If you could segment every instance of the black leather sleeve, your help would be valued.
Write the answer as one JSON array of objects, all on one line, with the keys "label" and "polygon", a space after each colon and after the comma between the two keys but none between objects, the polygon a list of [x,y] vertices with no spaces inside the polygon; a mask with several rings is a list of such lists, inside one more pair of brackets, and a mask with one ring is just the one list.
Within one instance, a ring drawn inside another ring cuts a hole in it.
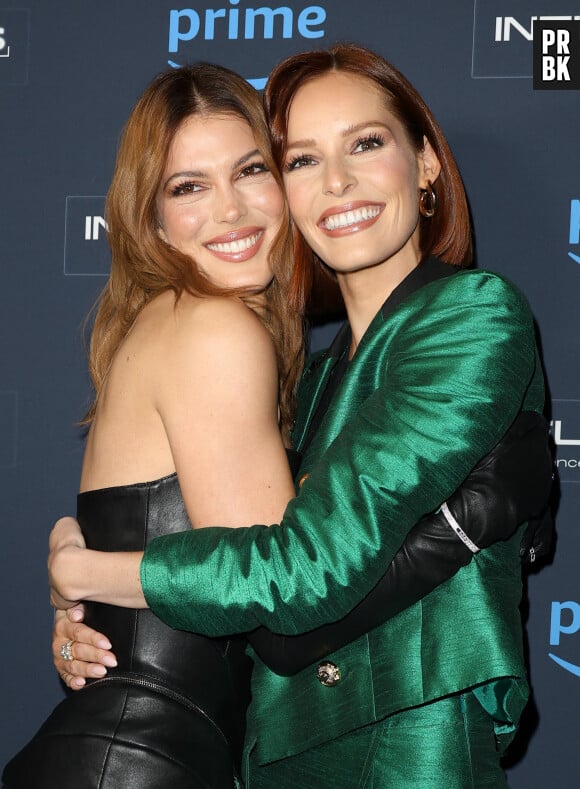
[{"label": "black leather sleeve", "polygon": [[[378,585],[343,619],[299,636],[280,636],[260,627],[248,635],[249,641],[261,659],[275,672],[281,675],[291,675],[354,640],[418,601],[469,563],[474,553],[458,538],[442,512],[423,517],[411,530]],[[553,465],[548,443],[548,428],[546,420],[536,412],[523,412],[516,420],[508,432],[490,453],[483,458],[458,490],[447,502],[450,511],[470,539],[481,549],[511,537],[521,523],[545,512],[551,488]],[[533,546],[537,535],[537,556],[549,551],[549,525],[540,533],[531,525],[523,540]]]}]

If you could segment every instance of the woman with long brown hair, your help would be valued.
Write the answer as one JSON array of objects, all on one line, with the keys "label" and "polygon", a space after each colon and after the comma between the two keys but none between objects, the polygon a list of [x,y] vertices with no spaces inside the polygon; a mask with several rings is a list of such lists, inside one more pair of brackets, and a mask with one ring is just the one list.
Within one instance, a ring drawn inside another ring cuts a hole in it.
[{"label": "woman with long brown hair", "polygon": [[[99,301],[91,339],[89,363],[96,397],[84,421],[89,427],[76,512],[88,545],[105,550],[142,550],[147,541],[161,534],[221,521],[233,527],[257,520],[277,521],[294,491],[286,451],[303,351],[301,304],[289,298],[290,264],[287,214],[278,173],[272,160],[262,106],[257,94],[240,76],[220,67],[203,65],[168,71],[152,82],[134,107],[122,136],[105,210],[112,256],[111,275]],[[172,630],[150,613],[89,603],[86,620],[114,640],[120,670],[60,704],[34,739],[7,767],[4,778],[9,787],[161,787],[233,786],[239,771],[251,665],[241,638],[212,639]]]}]

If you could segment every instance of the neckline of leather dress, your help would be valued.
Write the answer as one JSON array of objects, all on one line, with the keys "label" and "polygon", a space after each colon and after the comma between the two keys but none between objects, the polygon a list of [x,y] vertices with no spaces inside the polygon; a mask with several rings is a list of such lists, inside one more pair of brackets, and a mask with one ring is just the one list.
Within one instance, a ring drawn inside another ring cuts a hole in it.
[{"label": "neckline of leather dress", "polygon": [[173,472],[154,480],[145,481],[109,486],[82,491],[77,494],[77,498],[82,497],[110,492],[117,492],[122,490],[141,489],[152,487],[159,486],[177,479],[177,472]]}]

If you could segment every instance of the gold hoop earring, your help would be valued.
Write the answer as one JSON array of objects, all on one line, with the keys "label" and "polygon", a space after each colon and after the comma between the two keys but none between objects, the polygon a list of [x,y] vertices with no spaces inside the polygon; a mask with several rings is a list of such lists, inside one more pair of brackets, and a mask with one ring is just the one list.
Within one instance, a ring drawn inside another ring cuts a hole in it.
[{"label": "gold hoop earring", "polygon": [[430,218],[433,217],[437,209],[437,197],[431,181],[427,180],[427,189],[421,189],[419,199],[419,211],[422,216],[426,218]]}]

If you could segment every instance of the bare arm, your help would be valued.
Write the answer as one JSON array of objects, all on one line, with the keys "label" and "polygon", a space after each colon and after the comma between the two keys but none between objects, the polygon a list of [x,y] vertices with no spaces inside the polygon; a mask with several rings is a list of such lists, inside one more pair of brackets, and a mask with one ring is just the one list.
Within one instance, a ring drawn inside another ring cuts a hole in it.
[{"label": "bare arm", "polygon": [[[275,355],[269,336],[254,314],[239,302],[225,299],[210,299],[195,303],[195,309],[179,311],[174,340],[160,359],[153,400],[165,429],[192,527],[201,528],[210,523],[220,523],[234,528],[256,521],[271,523],[279,521],[294,490],[278,425],[277,391],[278,385]],[[68,607],[75,601],[86,599],[129,607],[146,607],[139,579],[140,553],[102,553],[81,548],[72,524],[60,521],[52,533],[49,569],[53,598],[59,607]]]}]

